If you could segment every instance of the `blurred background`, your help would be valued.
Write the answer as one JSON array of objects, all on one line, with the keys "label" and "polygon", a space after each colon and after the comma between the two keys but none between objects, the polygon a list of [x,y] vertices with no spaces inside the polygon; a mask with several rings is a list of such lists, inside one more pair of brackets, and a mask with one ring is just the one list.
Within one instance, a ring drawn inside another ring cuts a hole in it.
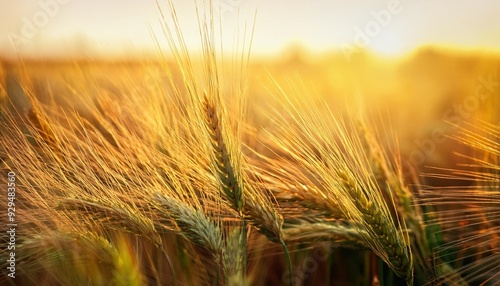
[{"label": "blurred background", "polygon": [[[242,19],[252,19],[256,11],[253,51],[255,55],[273,55],[284,51],[290,46],[301,46],[312,52],[345,51],[350,48],[366,48],[379,55],[400,56],[422,46],[435,45],[471,50],[497,50],[500,46],[500,19],[498,15],[500,5],[499,1],[489,0],[479,2],[462,0],[419,1],[399,0],[353,1],[341,0],[333,1],[277,0],[271,1],[213,0],[215,16],[220,16],[225,35],[222,40],[225,49],[230,50],[235,46],[234,31],[242,31]],[[0,2],[0,49],[4,56],[31,56],[108,55],[156,52],[151,30],[155,35],[161,35],[158,4],[168,14],[168,1],[147,0],[143,1],[124,0],[120,1],[76,0],[5,0]],[[173,0],[183,33],[190,48],[194,50],[199,46],[199,40],[195,4],[197,0],[189,1]]]}]

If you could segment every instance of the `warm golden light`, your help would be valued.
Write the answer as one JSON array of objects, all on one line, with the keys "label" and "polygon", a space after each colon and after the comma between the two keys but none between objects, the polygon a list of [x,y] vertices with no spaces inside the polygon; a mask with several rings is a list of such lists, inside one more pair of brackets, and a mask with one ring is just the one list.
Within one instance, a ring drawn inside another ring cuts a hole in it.
[{"label": "warm golden light", "polygon": [[0,234],[0,285],[413,285],[500,285],[500,36],[500,1],[430,0],[171,0],[31,0],[2,0],[0,4],[0,214],[4,229]]},{"label": "warm golden light", "polygon": [[[267,1],[215,0],[214,5],[215,16],[220,17],[225,31],[222,41],[228,51],[234,46],[235,26],[241,32],[245,18],[252,24],[254,12],[257,11],[253,49],[256,54],[272,54],[283,50],[291,43],[298,43],[314,51],[327,51],[344,47],[367,48],[382,54],[395,55],[411,51],[417,47],[431,44],[472,48],[499,49],[500,38],[496,36],[500,25],[496,11],[500,10],[500,2],[492,1],[471,2],[467,1],[404,1],[392,0],[363,2],[359,1]],[[0,46],[3,53],[9,55],[22,54],[35,56],[48,55],[103,54],[118,54],[135,53],[146,50],[155,51],[155,45],[152,33],[161,38],[162,33],[159,24],[159,11],[155,1],[109,1],[42,0],[29,2],[9,1],[0,2],[0,11],[10,11],[2,17],[0,28]],[[174,4],[183,29],[184,36],[192,49],[198,46],[199,38],[194,2],[175,0]],[[166,1],[158,1],[165,14],[170,12]]]}]

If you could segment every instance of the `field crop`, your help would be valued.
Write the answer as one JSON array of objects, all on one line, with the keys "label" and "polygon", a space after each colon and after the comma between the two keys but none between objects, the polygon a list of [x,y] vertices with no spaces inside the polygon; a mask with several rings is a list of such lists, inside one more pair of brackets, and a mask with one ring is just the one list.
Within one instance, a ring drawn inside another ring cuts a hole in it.
[{"label": "field crop", "polygon": [[478,54],[428,47],[397,61],[377,57],[367,52],[353,54],[348,64],[341,53],[314,57],[299,49],[272,61],[248,58],[249,45],[242,48],[238,57],[223,57],[216,43],[216,20],[210,12],[199,14],[202,54],[194,55],[188,51],[174,13],[164,15],[166,38],[171,49],[161,57],[110,61],[3,60],[0,72],[0,143],[3,229],[0,250],[1,284],[7,285],[500,285],[500,104],[499,54]]}]

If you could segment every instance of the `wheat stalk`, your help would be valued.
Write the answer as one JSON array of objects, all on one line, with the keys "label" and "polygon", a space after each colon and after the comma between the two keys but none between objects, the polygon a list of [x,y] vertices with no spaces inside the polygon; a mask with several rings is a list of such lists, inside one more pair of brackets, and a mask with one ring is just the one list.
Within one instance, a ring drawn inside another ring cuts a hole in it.
[{"label": "wheat stalk", "polygon": [[374,179],[374,174],[358,136],[350,132],[352,126],[348,122],[334,118],[326,105],[321,106],[327,110],[326,116],[320,116],[321,112],[305,96],[290,97],[282,93],[283,99],[278,98],[285,109],[285,115],[281,114],[273,115],[273,121],[279,125],[279,133],[270,135],[275,144],[297,164],[318,178],[320,185],[324,186],[327,191],[327,196],[332,196],[337,202],[338,206],[346,218],[360,226],[365,243],[401,277],[405,279],[410,286],[413,282],[413,259],[410,247],[410,243],[404,222],[399,220],[402,224],[395,224],[390,213],[390,209],[383,196],[379,185]]},{"label": "wheat stalk", "polygon": [[[402,232],[398,231],[395,226],[386,207],[382,206],[386,203],[374,196],[368,197],[362,188],[362,184],[357,183],[350,177],[340,174],[339,178],[343,180],[344,189],[348,192],[352,203],[358,213],[354,213],[351,217],[356,221],[362,221],[366,234],[363,236],[366,242],[372,249],[376,253],[401,277],[406,279],[407,283],[411,286],[413,278],[413,263],[407,239]],[[346,211],[354,211],[351,205]]]}]

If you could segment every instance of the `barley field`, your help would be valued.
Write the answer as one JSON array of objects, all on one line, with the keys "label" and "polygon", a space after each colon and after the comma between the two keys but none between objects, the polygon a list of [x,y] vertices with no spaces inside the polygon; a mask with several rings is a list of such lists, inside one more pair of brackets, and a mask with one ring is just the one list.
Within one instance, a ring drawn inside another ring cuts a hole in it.
[{"label": "barley field", "polygon": [[202,54],[191,53],[178,27],[176,14],[165,11],[164,20],[175,24],[164,26],[166,38],[154,38],[169,44],[157,57],[106,60],[2,59],[0,71],[0,142],[2,205],[1,259],[1,285],[500,285],[500,60],[500,53],[483,53],[431,46],[419,49],[397,60],[378,56],[367,51],[356,53],[348,63],[342,53],[315,55],[296,47],[274,59],[249,57],[251,35],[241,36],[248,40],[234,57],[224,56],[216,41],[216,20],[211,13],[200,13],[200,39],[203,47]]}]

